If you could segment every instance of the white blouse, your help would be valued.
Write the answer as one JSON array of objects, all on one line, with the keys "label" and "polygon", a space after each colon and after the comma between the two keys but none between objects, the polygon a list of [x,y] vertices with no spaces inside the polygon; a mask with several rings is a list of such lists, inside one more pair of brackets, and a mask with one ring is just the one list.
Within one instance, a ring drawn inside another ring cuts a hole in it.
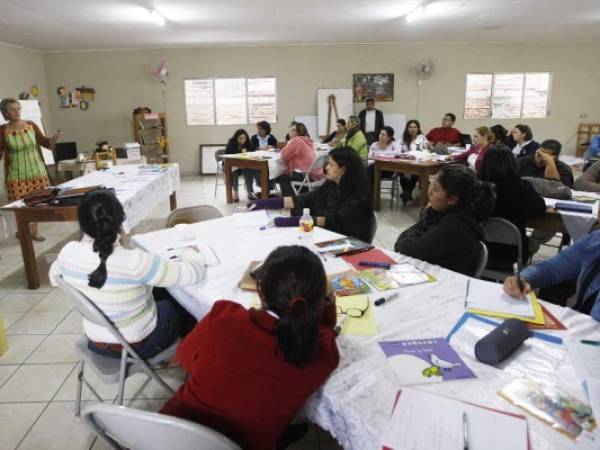
[{"label": "white blouse", "polygon": [[377,140],[376,142],[372,143],[369,149],[368,159],[373,159],[376,157],[395,157],[393,156],[398,155],[402,152],[400,146],[397,142],[393,141],[390,142],[386,148],[381,149]]},{"label": "white blouse", "polygon": [[409,146],[402,142],[401,147],[403,154],[404,152],[419,151],[423,151],[428,149],[428,140],[424,134],[419,134],[414,141],[411,142]]}]

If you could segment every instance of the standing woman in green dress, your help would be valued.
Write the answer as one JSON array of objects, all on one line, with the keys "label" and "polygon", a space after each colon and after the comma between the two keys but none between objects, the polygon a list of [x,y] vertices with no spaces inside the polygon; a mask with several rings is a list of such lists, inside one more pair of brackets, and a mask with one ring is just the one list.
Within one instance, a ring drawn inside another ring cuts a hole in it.
[{"label": "standing woman in green dress", "polygon": [[[31,191],[48,187],[49,181],[47,170],[41,152],[40,145],[53,150],[60,135],[59,132],[51,138],[46,137],[34,122],[21,120],[21,104],[15,99],[7,98],[0,101],[0,112],[8,123],[0,126],[0,160],[3,156],[5,160],[5,178],[8,198],[9,202],[18,200]],[[37,241],[43,241],[45,238],[39,234],[37,224],[31,224],[31,230],[32,238]]]}]

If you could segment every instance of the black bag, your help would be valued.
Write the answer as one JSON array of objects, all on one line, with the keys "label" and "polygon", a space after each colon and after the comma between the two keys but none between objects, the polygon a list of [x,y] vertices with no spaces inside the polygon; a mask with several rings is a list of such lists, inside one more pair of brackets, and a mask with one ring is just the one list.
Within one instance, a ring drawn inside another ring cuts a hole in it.
[{"label": "black bag", "polygon": [[521,320],[512,318],[506,320],[487,335],[478,341],[475,346],[475,355],[478,360],[489,365],[495,365],[501,362],[521,345],[529,336],[529,331],[526,325]]}]

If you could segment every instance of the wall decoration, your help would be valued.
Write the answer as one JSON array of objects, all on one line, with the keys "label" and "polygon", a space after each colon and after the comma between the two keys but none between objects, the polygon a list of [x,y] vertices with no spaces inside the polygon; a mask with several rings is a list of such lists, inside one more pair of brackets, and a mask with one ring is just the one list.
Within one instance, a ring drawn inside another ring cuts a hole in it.
[{"label": "wall decoration", "polygon": [[18,97],[19,100],[27,100],[31,99],[31,96],[29,92],[21,92]]},{"label": "wall decoration", "polygon": [[81,100],[88,101],[86,102],[94,101],[95,99],[95,90],[92,88],[86,87],[82,85],[81,87],[77,88],[81,95]]},{"label": "wall decoration", "polygon": [[169,73],[166,64],[166,60],[162,59],[159,65],[156,69],[151,70],[151,75],[159,80],[161,84],[162,89],[165,90],[167,86],[167,84]]},{"label": "wall decoration", "polygon": [[65,86],[61,86],[59,87],[58,87],[56,92],[60,99],[60,108],[70,108],[71,106],[70,98],[70,94],[68,90]]},{"label": "wall decoration", "polygon": [[387,73],[383,74],[353,74],[353,84],[354,102],[362,102],[371,96],[376,101],[393,101],[394,97],[394,73]]},{"label": "wall decoration", "polygon": [[83,111],[87,110],[89,107],[89,105],[88,101],[84,100],[81,100],[79,104],[79,108]]},{"label": "wall decoration", "polygon": [[33,85],[30,90],[31,95],[35,98],[37,98],[39,95],[40,91],[38,86],[37,85]]},{"label": "wall decoration", "polygon": [[90,107],[89,102],[94,101],[95,99],[95,90],[92,88],[82,86],[73,89],[70,91],[67,87],[63,86],[58,87],[56,91],[60,100],[60,108],[70,109],[71,108],[78,108],[84,111]]}]

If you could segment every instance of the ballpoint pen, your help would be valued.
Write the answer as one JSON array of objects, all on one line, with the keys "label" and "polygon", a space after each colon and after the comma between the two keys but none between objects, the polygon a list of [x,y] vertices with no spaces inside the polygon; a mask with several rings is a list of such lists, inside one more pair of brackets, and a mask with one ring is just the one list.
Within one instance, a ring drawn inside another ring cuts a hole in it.
[{"label": "ballpoint pen", "polygon": [[468,418],[466,412],[463,412],[462,420],[463,422],[463,450],[468,450],[469,448],[469,444],[468,423]]},{"label": "ballpoint pen", "polygon": [[521,298],[525,299],[524,285],[520,275],[517,262],[516,261],[513,265],[513,272],[517,279],[517,283],[521,292],[523,294]]},{"label": "ballpoint pen", "polygon": [[465,310],[467,307],[467,299],[469,294],[470,280],[469,278],[467,281],[465,297],[464,306]]}]

